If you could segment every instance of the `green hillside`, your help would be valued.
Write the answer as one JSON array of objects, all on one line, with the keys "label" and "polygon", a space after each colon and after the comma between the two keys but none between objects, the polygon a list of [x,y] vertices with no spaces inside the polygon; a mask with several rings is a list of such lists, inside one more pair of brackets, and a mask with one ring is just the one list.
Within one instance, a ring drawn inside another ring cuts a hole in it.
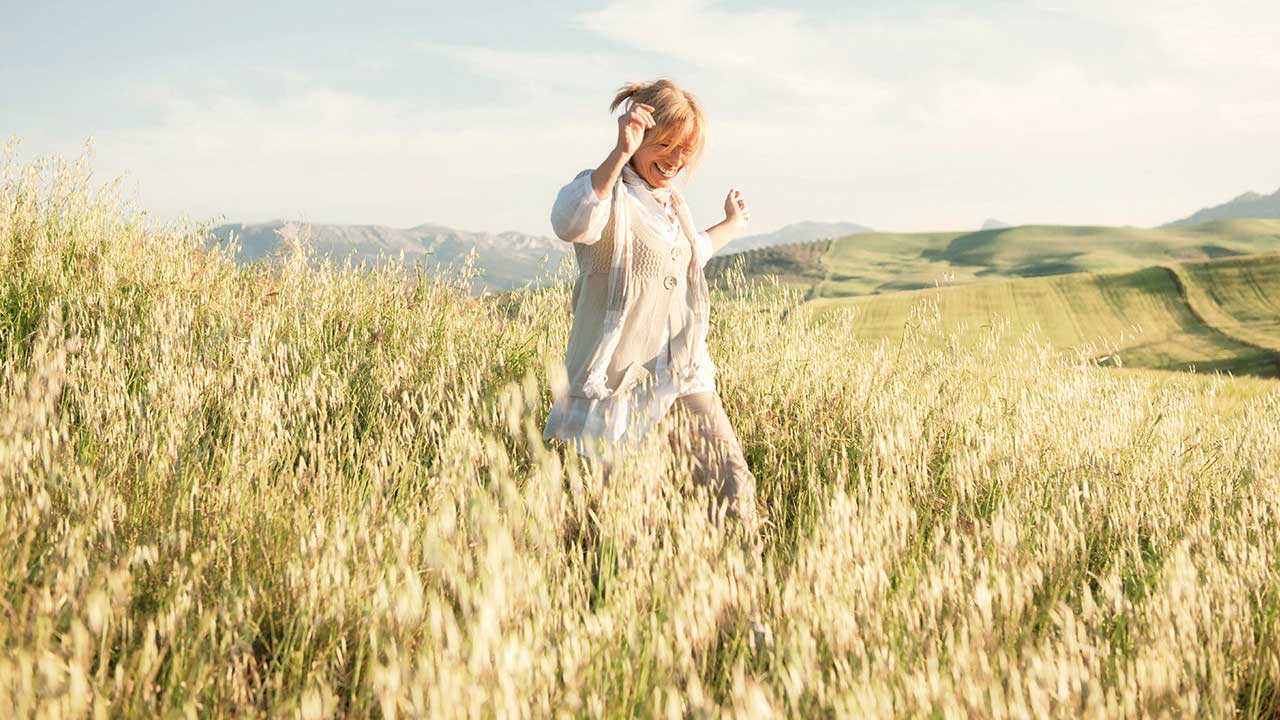
[{"label": "green hillside", "polygon": [[1082,272],[1107,272],[1260,253],[1280,251],[1280,220],[1270,219],[1225,220],[1192,227],[1154,229],[1119,227],[1035,225],[971,232],[911,233],[865,233],[817,243],[774,247],[712,259],[707,268],[708,277],[722,286],[725,273],[735,263],[743,263],[746,274],[774,274],[782,284],[802,290],[809,298],[844,297],[963,284],[1003,278],[1034,277]]},{"label": "green hillside", "polygon": [[828,276],[814,287],[814,297],[850,296],[1006,277],[1033,277],[1080,272],[1096,272],[1135,269],[1160,264],[1211,259],[1280,250],[1280,220],[1227,220],[1188,228],[1154,229],[1119,227],[1063,226],[1025,226],[969,233],[875,234],[852,236],[836,240],[822,259]]},{"label": "green hillside", "polygon": [[[932,287],[949,272],[956,273],[947,263],[936,260],[937,254],[959,239],[965,237],[965,233],[922,233],[910,234],[873,233],[836,239],[822,259],[825,278],[813,287],[811,295],[815,297],[828,297],[858,295],[897,290]],[[961,268],[954,278],[963,282],[973,281],[978,276],[974,269]]]},{"label": "green hillside", "polygon": [[1033,332],[1063,350],[1086,350],[1126,366],[1171,370],[1218,370],[1269,377],[1280,375],[1280,314],[1276,299],[1280,292],[1280,254],[1153,267],[1125,273],[1082,273],[846,298],[817,298],[804,305],[818,317],[849,310],[859,339],[900,338],[913,318],[913,311],[936,302],[939,321],[965,338],[975,336],[992,322],[1008,321],[1011,333]]},{"label": "green hillside", "polygon": [[733,284],[731,277],[737,268],[747,275],[760,276],[772,276],[783,286],[805,292],[815,284],[825,279],[826,273],[823,259],[833,242],[830,238],[816,241],[764,247],[710,258],[705,268],[706,277],[713,285],[728,291]]}]

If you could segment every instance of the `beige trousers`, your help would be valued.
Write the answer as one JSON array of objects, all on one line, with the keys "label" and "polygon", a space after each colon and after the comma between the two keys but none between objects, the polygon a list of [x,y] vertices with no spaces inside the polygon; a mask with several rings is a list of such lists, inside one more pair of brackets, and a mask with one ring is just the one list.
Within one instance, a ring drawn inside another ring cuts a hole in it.
[{"label": "beige trousers", "polygon": [[693,459],[693,479],[699,486],[708,486],[716,495],[719,502],[727,506],[725,514],[740,521],[747,532],[753,533],[759,529],[760,520],[756,505],[756,479],[746,463],[742,449],[718,394],[714,392],[700,392],[678,398],[671,409],[675,422],[666,439],[665,448],[669,452],[691,451]]},{"label": "beige trousers", "polygon": [[[748,467],[739,442],[717,392],[696,392],[677,399],[668,412],[667,436],[662,440],[662,453],[670,455],[687,455],[691,461],[691,478],[698,487],[707,487],[716,494],[717,506],[709,508],[714,512],[724,505],[724,515],[739,521],[750,537],[755,535],[763,521],[755,504],[755,476]],[[613,473],[608,461],[583,455],[579,457],[584,464],[597,467],[606,483]],[[572,452],[567,442],[555,441],[563,451]]]},{"label": "beige trousers", "polygon": [[[727,517],[737,519],[749,535],[756,535],[762,521],[756,506],[756,481],[745,460],[741,447],[718,394],[714,392],[701,392],[677,398],[669,412],[668,431],[662,443],[663,453],[689,455],[693,482],[699,487],[709,488],[716,496],[717,505],[709,510],[717,512],[723,504]],[[609,464],[601,463],[602,475],[607,481],[611,474]],[[589,465],[599,461],[583,458]]]}]

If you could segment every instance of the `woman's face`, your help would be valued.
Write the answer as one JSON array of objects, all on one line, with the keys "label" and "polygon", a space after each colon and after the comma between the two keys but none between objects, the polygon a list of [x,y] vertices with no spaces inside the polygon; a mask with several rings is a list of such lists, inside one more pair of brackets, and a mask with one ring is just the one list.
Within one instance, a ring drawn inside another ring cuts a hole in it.
[{"label": "woman's face", "polygon": [[652,141],[646,140],[631,158],[632,168],[647,182],[655,188],[668,188],[683,169],[688,156],[688,151],[683,145],[677,146],[668,141]]}]

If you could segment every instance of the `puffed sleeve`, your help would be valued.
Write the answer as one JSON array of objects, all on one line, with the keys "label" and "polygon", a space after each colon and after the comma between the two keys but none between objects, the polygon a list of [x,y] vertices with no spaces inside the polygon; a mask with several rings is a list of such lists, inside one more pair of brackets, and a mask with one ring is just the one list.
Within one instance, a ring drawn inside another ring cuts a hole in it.
[{"label": "puffed sleeve", "polygon": [[587,244],[595,243],[601,236],[605,224],[610,214],[612,196],[608,195],[603,199],[597,198],[591,183],[592,170],[588,169],[578,174],[575,178],[560,189],[551,212],[551,222],[556,236],[567,242]]},{"label": "puffed sleeve", "polygon": [[704,268],[714,252],[713,243],[709,234],[704,231],[700,230],[696,232],[695,238],[699,244],[698,252],[702,260],[702,267]]}]

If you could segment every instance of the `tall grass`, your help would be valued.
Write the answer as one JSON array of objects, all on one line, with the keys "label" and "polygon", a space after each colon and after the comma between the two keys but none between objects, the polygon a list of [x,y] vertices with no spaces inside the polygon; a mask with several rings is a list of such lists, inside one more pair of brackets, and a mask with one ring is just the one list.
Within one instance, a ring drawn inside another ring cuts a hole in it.
[{"label": "tall grass", "polygon": [[[407,281],[401,266],[365,271],[310,262],[304,243],[267,265],[244,267],[205,247],[199,228],[148,228],[146,216],[90,180],[87,164],[45,161],[19,166],[6,154],[0,217],[0,703],[26,715],[579,716],[831,715],[990,717],[1185,715],[1266,717],[1280,713],[1280,392],[1219,412],[1229,380],[1152,380],[1109,372],[994,329],[973,343],[938,343],[937,313],[921,305],[900,344],[862,344],[840,316],[818,324],[788,311],[800,298],[759,283],[715,302],[711,343],[721,392],[757,478],[767,526],[763,568],[686,487],[683,461],[647,444],[608,485],[573,455],[539,440],[570,324],[567,287],[472,299],[457,282]],[[774,647],[752,646],[751,618],[769,623]]]}]

